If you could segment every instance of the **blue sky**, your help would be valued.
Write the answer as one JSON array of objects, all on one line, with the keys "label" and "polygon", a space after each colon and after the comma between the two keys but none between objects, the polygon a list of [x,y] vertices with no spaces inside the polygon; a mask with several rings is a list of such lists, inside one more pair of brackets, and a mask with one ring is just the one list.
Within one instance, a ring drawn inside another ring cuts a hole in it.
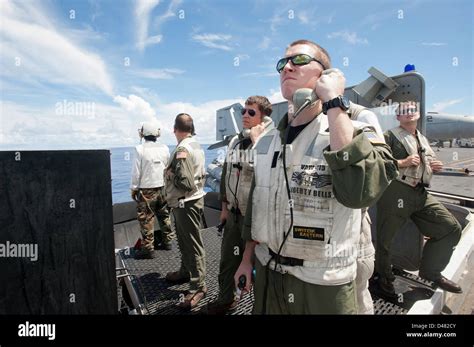
[{"label": "blue sky", "polygon": [[[389,75],[401,74],[406,63],[413,63],[426,80],[427,109],[452,113],[473,114],[473,6],[471,1],[357,1],[201,0],[146,0],[142,1],[122,0],[17,1],[1,0],[0,5],[0,112],[0,149],[92,148],[135,145],[137,141],[137,129],[142,121],[158,119],[163,129],[163,143],[175,144],[171,129],[175,115],[180,112],[187,112],[194,116],[199,139],[205,144],[215,141],[215,110],[235,102],[243,102],[247,96],[256,94],[265,95],[273,102],[282,100],[279,88],[279,79],[274,67],[288,43],[303,37],[317,42],[329,51],[334,65],[345,72],[347,85],[357,84],[368,77],[367,71],[372,65]],[[342,64],[348,59],[348,67]]]}]

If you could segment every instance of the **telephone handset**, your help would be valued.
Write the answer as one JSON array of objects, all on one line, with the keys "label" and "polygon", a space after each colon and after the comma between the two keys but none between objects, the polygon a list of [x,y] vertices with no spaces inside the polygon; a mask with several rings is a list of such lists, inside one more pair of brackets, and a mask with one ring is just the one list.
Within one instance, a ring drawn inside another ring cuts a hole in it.
[{"label": "telephone handset", "polygon": [[[307,107],[318,100],[320,98],[316,94],[314,90],[309,88],[302,88],[296,90],[293,96],[293,103],[295,110],[295,112],[293,116],[293,120]],[[322,71],[322,75],[328,74],[332,72],[340,72],[338,69],[333,68]]]},{"label": "telephone handset", "polygon": [[299,111],[301,107],[305,107],[318,100],[318,97],[312,89],[308,88],[302,88],[296,90],[293,96],[293,104],[296,111],[295,113]]},{"label": "telephone handset", "polygon": [[[263,119],[263,123],[265,129],[270,125],[272,124],[272,119],[268,116],[264,116]],[[250,133],[251,129],[243,129],[242,131],[242,135],[244,138],[248,138],[250,137]]]}]

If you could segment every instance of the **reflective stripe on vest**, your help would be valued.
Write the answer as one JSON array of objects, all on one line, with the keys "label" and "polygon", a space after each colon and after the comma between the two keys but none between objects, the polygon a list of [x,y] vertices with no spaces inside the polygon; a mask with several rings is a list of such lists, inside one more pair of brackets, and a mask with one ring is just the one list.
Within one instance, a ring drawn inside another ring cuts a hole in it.
[{"label": "reflective stripe on vest", "polygon": [[229,210],[238,208],[243,216],[245,215],[250,190],[254,171],[253,164],[253,157],[252,145],[243,152],[235,147],[239,147],[239,137],[237,134],[229,143],[226,159],[227,166],[225,180],[225,195],[228,202],[227,206]]}]

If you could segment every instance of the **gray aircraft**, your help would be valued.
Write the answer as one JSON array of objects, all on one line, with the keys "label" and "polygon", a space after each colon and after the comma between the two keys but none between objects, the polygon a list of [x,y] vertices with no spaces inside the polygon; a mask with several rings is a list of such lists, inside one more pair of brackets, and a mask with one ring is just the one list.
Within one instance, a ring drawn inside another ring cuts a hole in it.
[{"label": "gray aircraft", "polygon": [[474,138],[474,116],[468,115],[451,114],[434,112],[427,112],[426,117],[426,135],[430,140],[449,141],[455,138]]}]

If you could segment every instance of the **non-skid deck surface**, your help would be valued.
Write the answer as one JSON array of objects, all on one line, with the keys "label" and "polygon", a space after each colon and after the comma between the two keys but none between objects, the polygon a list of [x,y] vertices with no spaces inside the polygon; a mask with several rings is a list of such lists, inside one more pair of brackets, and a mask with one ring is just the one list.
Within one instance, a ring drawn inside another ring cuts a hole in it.
[{"label": "non-skid deck surface", "polygon": [[[208,290],[206,298],[200,302],[198,306],[190,312],[185,312],[176,306],[183,293],[189,288],[189,284],[172,285],[165,280],[165,276],[169,272],[178,270],[180,265],[180,253],[175,240],[172,251],[157,250],[158,257],[154,259],[134,260],[133,255],[133,249],[129,252],[122,250],[121,255],[129,272],[134,276],[133,283],[139,294],[145,297],[148,310],[151,315],[182,314],[206,314],[206,307],[207,303],[216,299],[218,292],[218,284],[217,280],[219,267],[221,240],[214,226],[201,231],[206,251],[206,261],[207,271],[206,282]],[[402,271],[397,271],[395,284],[396,292],[404,294],[388,300],[382,298],[375,285],[370,286],[374,302],[376,314],[405,314],[416,300],[427,299],[434,294],[429,282],[424,281],[413,275]],[[253,292],[243,296],[236,310],[230,314],[251,314],[253,303]]]}]

